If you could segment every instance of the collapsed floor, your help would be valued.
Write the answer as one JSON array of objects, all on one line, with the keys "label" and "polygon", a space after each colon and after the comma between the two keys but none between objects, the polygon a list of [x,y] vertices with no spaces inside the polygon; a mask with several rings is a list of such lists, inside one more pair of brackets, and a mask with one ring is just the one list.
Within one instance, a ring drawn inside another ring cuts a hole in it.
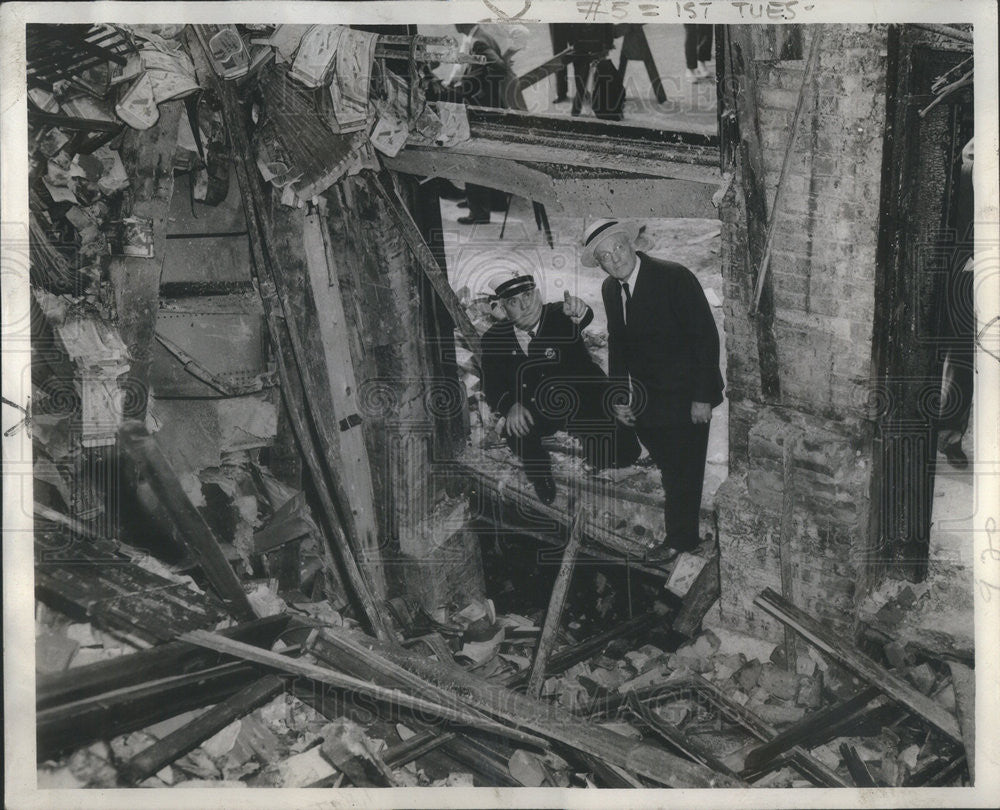
[{"label": "collapsed floor", "polygon": [[[308,204],[310,224],[327,214],[314,195],[355,193],[377,226],[406,211],[403,192],[369,176],[339,185],[342,175],[378,167],[373,149],[344,136],[357,160],[316,166],[263,196],[257,172],[283,164],[233,150],[234,176],[198,162],[203,143],[172,143],[192,112],[168,101],[161,112],[179,188],[188,172],[189,199],[173,191],[173,171],[165,172],[166,201],[142,198],[127,226],[112,213],[130,181],[115,141],[124,125],[61,99],[57,113],[34,110],[32,197],[33,370],[36,585],[38,787],[506,785],[601,787],[970,785],[974,766],[971,650],[957,648],[949,656],[872,628],[855,648],[767,589],[754,603],[787,627],[784,645],[766,644],[727,630],[717,615],[720,590],[717,530],[696,550],[659,569],[641,562],[662,521],[662,495],[650,464],[586,478],[566,437],[554,439],[561,494],[550,508],[536,501],[508,451],[466,410],[472,385],[450,418],[470,419],[448,464],[458,488],[419,518],[455,544],[417,564],[384,550],[389,572],[378,572],[349,517],[364,495],[336,480],[339,449],[364,450],[352,409],[324,409],[305,349],[285,333],[316,313],[276,307],[272,298],[294,292],[283,253],[297,254],[272,209],[279,200]],[[393,265],[395,287],[367,278],[388,303],[368,329],[321,340],[338,351],[396,328],[400,315],[417,313],[418,286],[440,271],[418,232],[408,245],[419,261]],[[234,92],[219,93],[200,109],[209,159],[235,115]],[[144,357],[134,351],[136,313],[116,286],[151,297],[160,311]],[[196,280],[174,275],[206,259],[193,245],[205,239],[244,274]],[[380,342],[368,371],[420,378],[424,367]],[[184,66],[201,52],[192,33],[161,31],[152,42]],[[198,325],[213,347],[207,358],[188,355],[184,333]],[[285,80],[266,63],[276,40],[254,45],[254,71]],[[916,597],[892,593],[899,606],[872,604],[872,615],[906,612]],[[374,586],[375,576],[423,580],[408,591]],[[587,495],[589,519],[569,514],[567,491]],[[128,385],[144,364],[154,367],[152,391]],[[158,259],[152,292],[128,287]],[[725,477],[725,451],[718,450],[708,493]],[[336,268],[322,265],[321,273],[337,297]],[[428,610],[412,592],[422,589],[440,599]],[[714,226],[691,236],[697,246],[718,235]],[[269,121],[263,150],[282,145]],[[163,264],[166,240],[185,260]],[[240,249],[218,247],[235,236],[253,243]],[[337,433],[321,416],[344,414]],[[703,505],[706,526],[717,516],[710,500]],[[434,393],[414,384],[409,402]],[[141,227],[146,215],[157,217],[152,236]],[[223,194],[211,207],[199,194]]]},{"label": "collapsed floor", "polygon": [[[785,645],[771,645],[718,628],[703,627],[705,577],[665,588],[660,578],[581,558],[558,633],[534,698],[526,697],[556,567],[529,537],[483,528],[484,558],[491,601],[467,605],[441,624],[404,599],[392,602],[402,645],[387,646],[358,631],[358,623],[321,601],[290,593],[253,603],[267,617],[240,624],[219,620],[217,600],[151,557],[89,543],[94,567],[128,576],[101,601],[81,556],[54,542],[39,569],[41,593],[67,595],[70,570],[86,588],[65,613],[39,601],[37,615],[39,787],[187,786],[290,787],[455,785],[617,787],[968,785],[970,757],[956,729],[967,729],[972,672],[960,662],[936,660],[900,643],[868,644],[865,654],[845,646],[828,654],[798,640],[789,662]],[[397,690],[423,701],[413,709]],[[165,594],[174,612],[164,617]]]}]

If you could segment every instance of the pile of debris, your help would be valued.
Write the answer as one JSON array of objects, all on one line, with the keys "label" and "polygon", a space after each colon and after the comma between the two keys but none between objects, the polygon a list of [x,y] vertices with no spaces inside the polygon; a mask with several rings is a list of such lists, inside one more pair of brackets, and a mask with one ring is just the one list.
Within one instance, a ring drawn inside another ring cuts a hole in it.
[{"label": "pile of debris", "polygon": [[[529,695],[544,630],[527,616],[494,614],[490,601],[466,607],[432,630],[426,615],[392,644],[378,641],[326,605],[288,607],[284,613],[211,632],[196,629],[168,643],[140,651],[88,623],[73,622],[49,608],[39,608],[39,786],[269,786],[273,787],[499,785],[600,787],[711,786],[900,786],[968,784],[971,765],[970,703],[972,672],[956,662],[918,660],[916,651],[889,643],[879,654],[886,666],[851,647],[812,637],[789,662],[787,648],[710,628],[668,649],[645,641],[675,618],[665,604],[578,641],[564,627],[546,664],[537,700]],[[779,611],[798,612],[767,591],[761,596]]]}]

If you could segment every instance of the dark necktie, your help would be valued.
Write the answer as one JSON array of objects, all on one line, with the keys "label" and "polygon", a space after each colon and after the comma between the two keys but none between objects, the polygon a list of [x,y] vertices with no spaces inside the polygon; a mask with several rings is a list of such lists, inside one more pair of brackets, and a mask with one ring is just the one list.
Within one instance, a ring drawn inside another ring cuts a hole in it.
[{"label": "dark necktie", "polygon": [[627,325],[630,307],[631,295],[628,282],[622,282],[621,287],[624,292],[625,298],[623,302],[623,322]]}]

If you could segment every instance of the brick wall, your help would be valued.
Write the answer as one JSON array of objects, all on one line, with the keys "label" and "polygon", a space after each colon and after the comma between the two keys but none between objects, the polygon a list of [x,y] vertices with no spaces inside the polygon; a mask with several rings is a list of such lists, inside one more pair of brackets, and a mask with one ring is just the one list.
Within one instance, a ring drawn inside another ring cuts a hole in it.
[{"label": "brick wall", "polygon": [[[777,641],[782,629],[752,606],[753,597],[766,586],[781,589],[778,549],[786,475],[782,459],[787,441],[795,448],[788,476],[793,495],[788,515],[794,602],[837,628],[849,628],[864,587],[862,557],[867,541],[871,463],[870,427],[865,419],[871,373],[877,235],[885,110],[885,27],[876,26],[824,26],[818,67],[806,95],[777,220],[769,271],[774,295],[774,329],[778,356],[780,401],[767,403],[762,399],[755,324],[747,313],[754,289],[747,248],[742,186],[737,182],[724,201],[722,234],[728,393],[730,400],[730,478],[716,495],[720,535],[723,620],[735,627]],[[770,212],[807,63],[803,61],[755,61],[759,124]],[[805,29],[804,55],[808,54],[817,26]]]}]

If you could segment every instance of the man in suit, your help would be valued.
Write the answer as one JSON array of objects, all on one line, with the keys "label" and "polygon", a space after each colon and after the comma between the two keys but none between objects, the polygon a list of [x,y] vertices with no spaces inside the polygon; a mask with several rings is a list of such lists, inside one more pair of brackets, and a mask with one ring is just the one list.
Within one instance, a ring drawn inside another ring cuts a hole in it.
[{"label": "man in suit", "polygon": [[524,464],[526,474],[542,503],[551,504],[556,494],[549,454],[542,446],[541,438],[563,428],[581,441],[586,461],[596,468],[630,466],[642,450],[631,427],[616,420],[608,405],[612,394],[608,378],[590,355],[580,334],[593,318],[593,312],[582,300],[566,293],[563,302],[543,304],[532,275],[520,275],[499,280],[494,284],[494,295],[508,319],[491,327],[482,338],[483,389],[490,408],[501,415],[508,445]]},{"label": "man in suit", "polygon": [[582,264],[601,267],[607,275],[601,289],[609,326],[609,371],[612,379],[627,380],[631,395],[629,403],[615,405],[618,418],[626,425],[634,425],[640,440],[661,472],[665,496],[665,540],[646,557],[653,562],[666,562],[679,552],[692,550],[700,543],[699,516],[712,408],[722,402],[723,381],[719,367],[720,338],[708,303],[696,276],[680,264],[659,260],[635,250],[638,231],[631,225],[613,220],[600,220],[588,228],[583,239]]}]

